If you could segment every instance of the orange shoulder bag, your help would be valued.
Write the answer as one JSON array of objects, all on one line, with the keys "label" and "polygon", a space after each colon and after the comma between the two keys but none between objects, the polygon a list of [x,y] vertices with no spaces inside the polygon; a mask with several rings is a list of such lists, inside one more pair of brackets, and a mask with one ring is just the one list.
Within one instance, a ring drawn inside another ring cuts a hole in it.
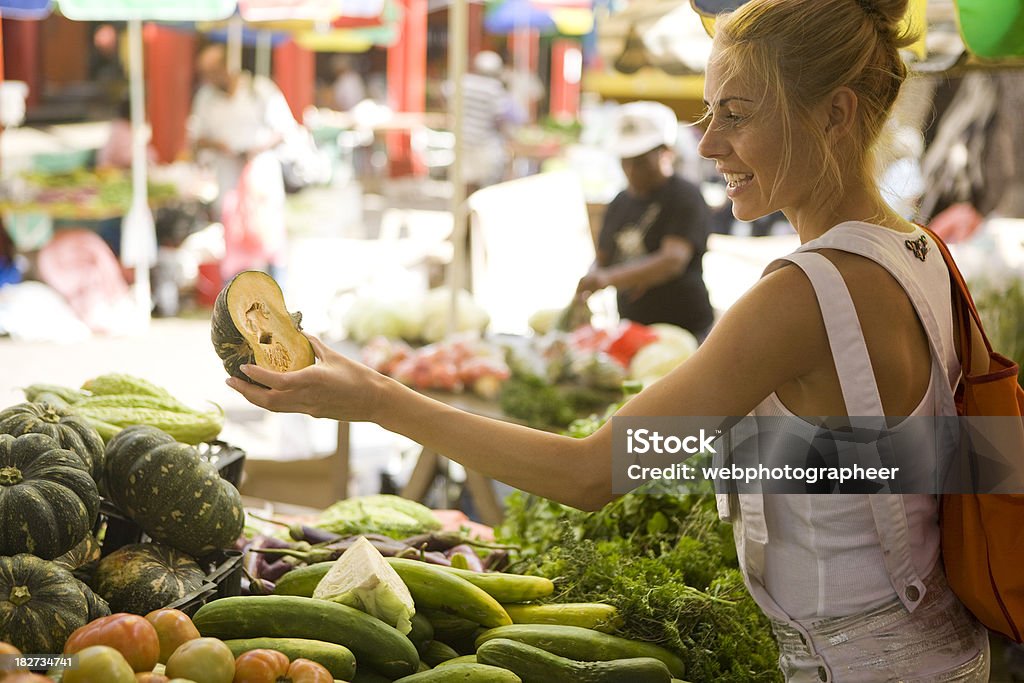
[{"label": "orange shoulder bag", "polygon": [[[986,627],[1020,643],[1024,637],[1024,494],[945,494],[941,496],[940,517],[942,556],[949,584],[961,601]],[[983,329],[978,312],[963,277],[945,244],[929,231],[929,235],[940,250],[949,270],[961,352],[962,377],[955,391],[956,409],[960,416],[1024,416],[1024,392],[1018,382],[1018,365],[995,351]],[[972,359],[977,352],[988,354],[987,371],[971,373]],[[971,319],[975,322],[985,341],[985,349],[972,348]],[[1015,455],[1024,459],[1024,436],[1022,436]]]}]

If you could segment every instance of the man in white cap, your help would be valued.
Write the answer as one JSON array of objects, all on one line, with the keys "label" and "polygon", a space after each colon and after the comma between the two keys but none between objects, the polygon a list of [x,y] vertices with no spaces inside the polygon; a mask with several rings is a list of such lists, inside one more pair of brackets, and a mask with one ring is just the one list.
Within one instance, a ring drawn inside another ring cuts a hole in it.
[{"label": "man in white cap", "polygon": [[678,121],[670,108],[655,102],[634,102],[621,106],[611,145],[620,159],[628,184],[608,205],[600,235],[595,263],[578,284],[577,295],[583,299],[608,286],[616,287],[619,317],[643,324],[672,323],[688,330],[702,341],[713,323],[713,312],[703,279],[702,262],[708,232],[709,210],[698,188],[673,172],[673,149],[678,131]]}]

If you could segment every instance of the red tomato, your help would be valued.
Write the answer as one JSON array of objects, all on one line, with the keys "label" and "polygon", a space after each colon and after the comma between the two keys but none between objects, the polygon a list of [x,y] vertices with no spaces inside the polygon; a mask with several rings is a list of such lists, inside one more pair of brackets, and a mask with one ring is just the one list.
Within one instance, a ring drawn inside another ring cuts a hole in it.
[{"label": "red tomato", "polygon": [[163,675],[150,672],[136,673],[136,683],[168,683],[170,679]]},{"label": "red tomato", "polygon": [[171,654],[183,643],[200,637],[200,633],[191,620],[185,613],[175,609],[165,608],[152,611],[144,617],[153,625],[157,633],[160,645],[158,662],[166,663]]},{"label": "red tomato", "polygon": [[169,678],[184,678],[200,683],[232,683],[235,669],[235,659],[227,645],[219,639],[206,637],[186,641],[168,658],[165,673]]},{"label": "red tomato", "polygon": [[240,654],[235,661],[235,671],[233,683],[276,683],[287,674],[290,662],[288,657],[279,651],[268,649],[255,649]]},{"label": "red tomato", "polygon": [[333,675],[322,665],[314,661],[302,658],[298,658],[292,662],[287,671],[286,679],[292,683],[334,683]]},{"label": "red tomato", "polygon": [[151,623],[141,616],[127,613],[118,613],[97,619],[74,631],[65,643],[64,653],[74,654],[89,646],[100,645],[108,646],[120,652],[135,672],[151,672],[157,663],[160,650],[159,638],[155,629]]},{"label": "red tomato", "polygon": [[62,677],[62,683],[136,683],[135,675],[131,667],[123,655],[117,650],[112,647],[104,645],[91,645],[75,652],[77,656],[77,666],[64,670]]}]

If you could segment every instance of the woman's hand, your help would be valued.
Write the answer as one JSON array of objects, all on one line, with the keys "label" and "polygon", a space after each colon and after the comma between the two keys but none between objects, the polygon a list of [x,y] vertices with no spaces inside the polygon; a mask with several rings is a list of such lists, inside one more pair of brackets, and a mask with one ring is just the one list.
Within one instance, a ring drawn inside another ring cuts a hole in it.
[{"label": "woman's hand", "polygon": [[350,421],[373,421],[388,379],[383,375],[330,349],[318,339],[307,333],[318,362],[313,366],[290,372],[279,372],[252,365],[243,365],[240,369],[245,375],[268,388],[264,388],[234,377],[228,379],[226,383],[253,404],[275,412],[303,413],[316,417]]},{"label": "woman's hand", "polygon": [[576,296],[579,300],[584,301],[592,294],[605,288],[610,284],[605,270],[601,268],[594,268],[579,280],[576,292]]}]

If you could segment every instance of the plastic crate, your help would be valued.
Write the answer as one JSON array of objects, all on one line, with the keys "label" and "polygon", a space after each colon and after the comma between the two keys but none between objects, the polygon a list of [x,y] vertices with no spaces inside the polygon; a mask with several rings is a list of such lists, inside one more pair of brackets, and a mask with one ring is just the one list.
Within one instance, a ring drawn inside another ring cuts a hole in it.
[{"label": "plastic crate", "polygon": [[202,457],[216,466],[222,478],[228,481],[237,488],[240,484],[244,468],[246,454],[243,450],[222,441],[213,441],[200,444],[197,448]]},{"label": "plastic crate", "polygon": [[219,598],[237,596],[241,594],[242,565],[242,552],[235,550],[220,550],[197,560],[207,573],[207,585],[164,607],[177,609],[191,616],[201,607],[211,601]]}]

